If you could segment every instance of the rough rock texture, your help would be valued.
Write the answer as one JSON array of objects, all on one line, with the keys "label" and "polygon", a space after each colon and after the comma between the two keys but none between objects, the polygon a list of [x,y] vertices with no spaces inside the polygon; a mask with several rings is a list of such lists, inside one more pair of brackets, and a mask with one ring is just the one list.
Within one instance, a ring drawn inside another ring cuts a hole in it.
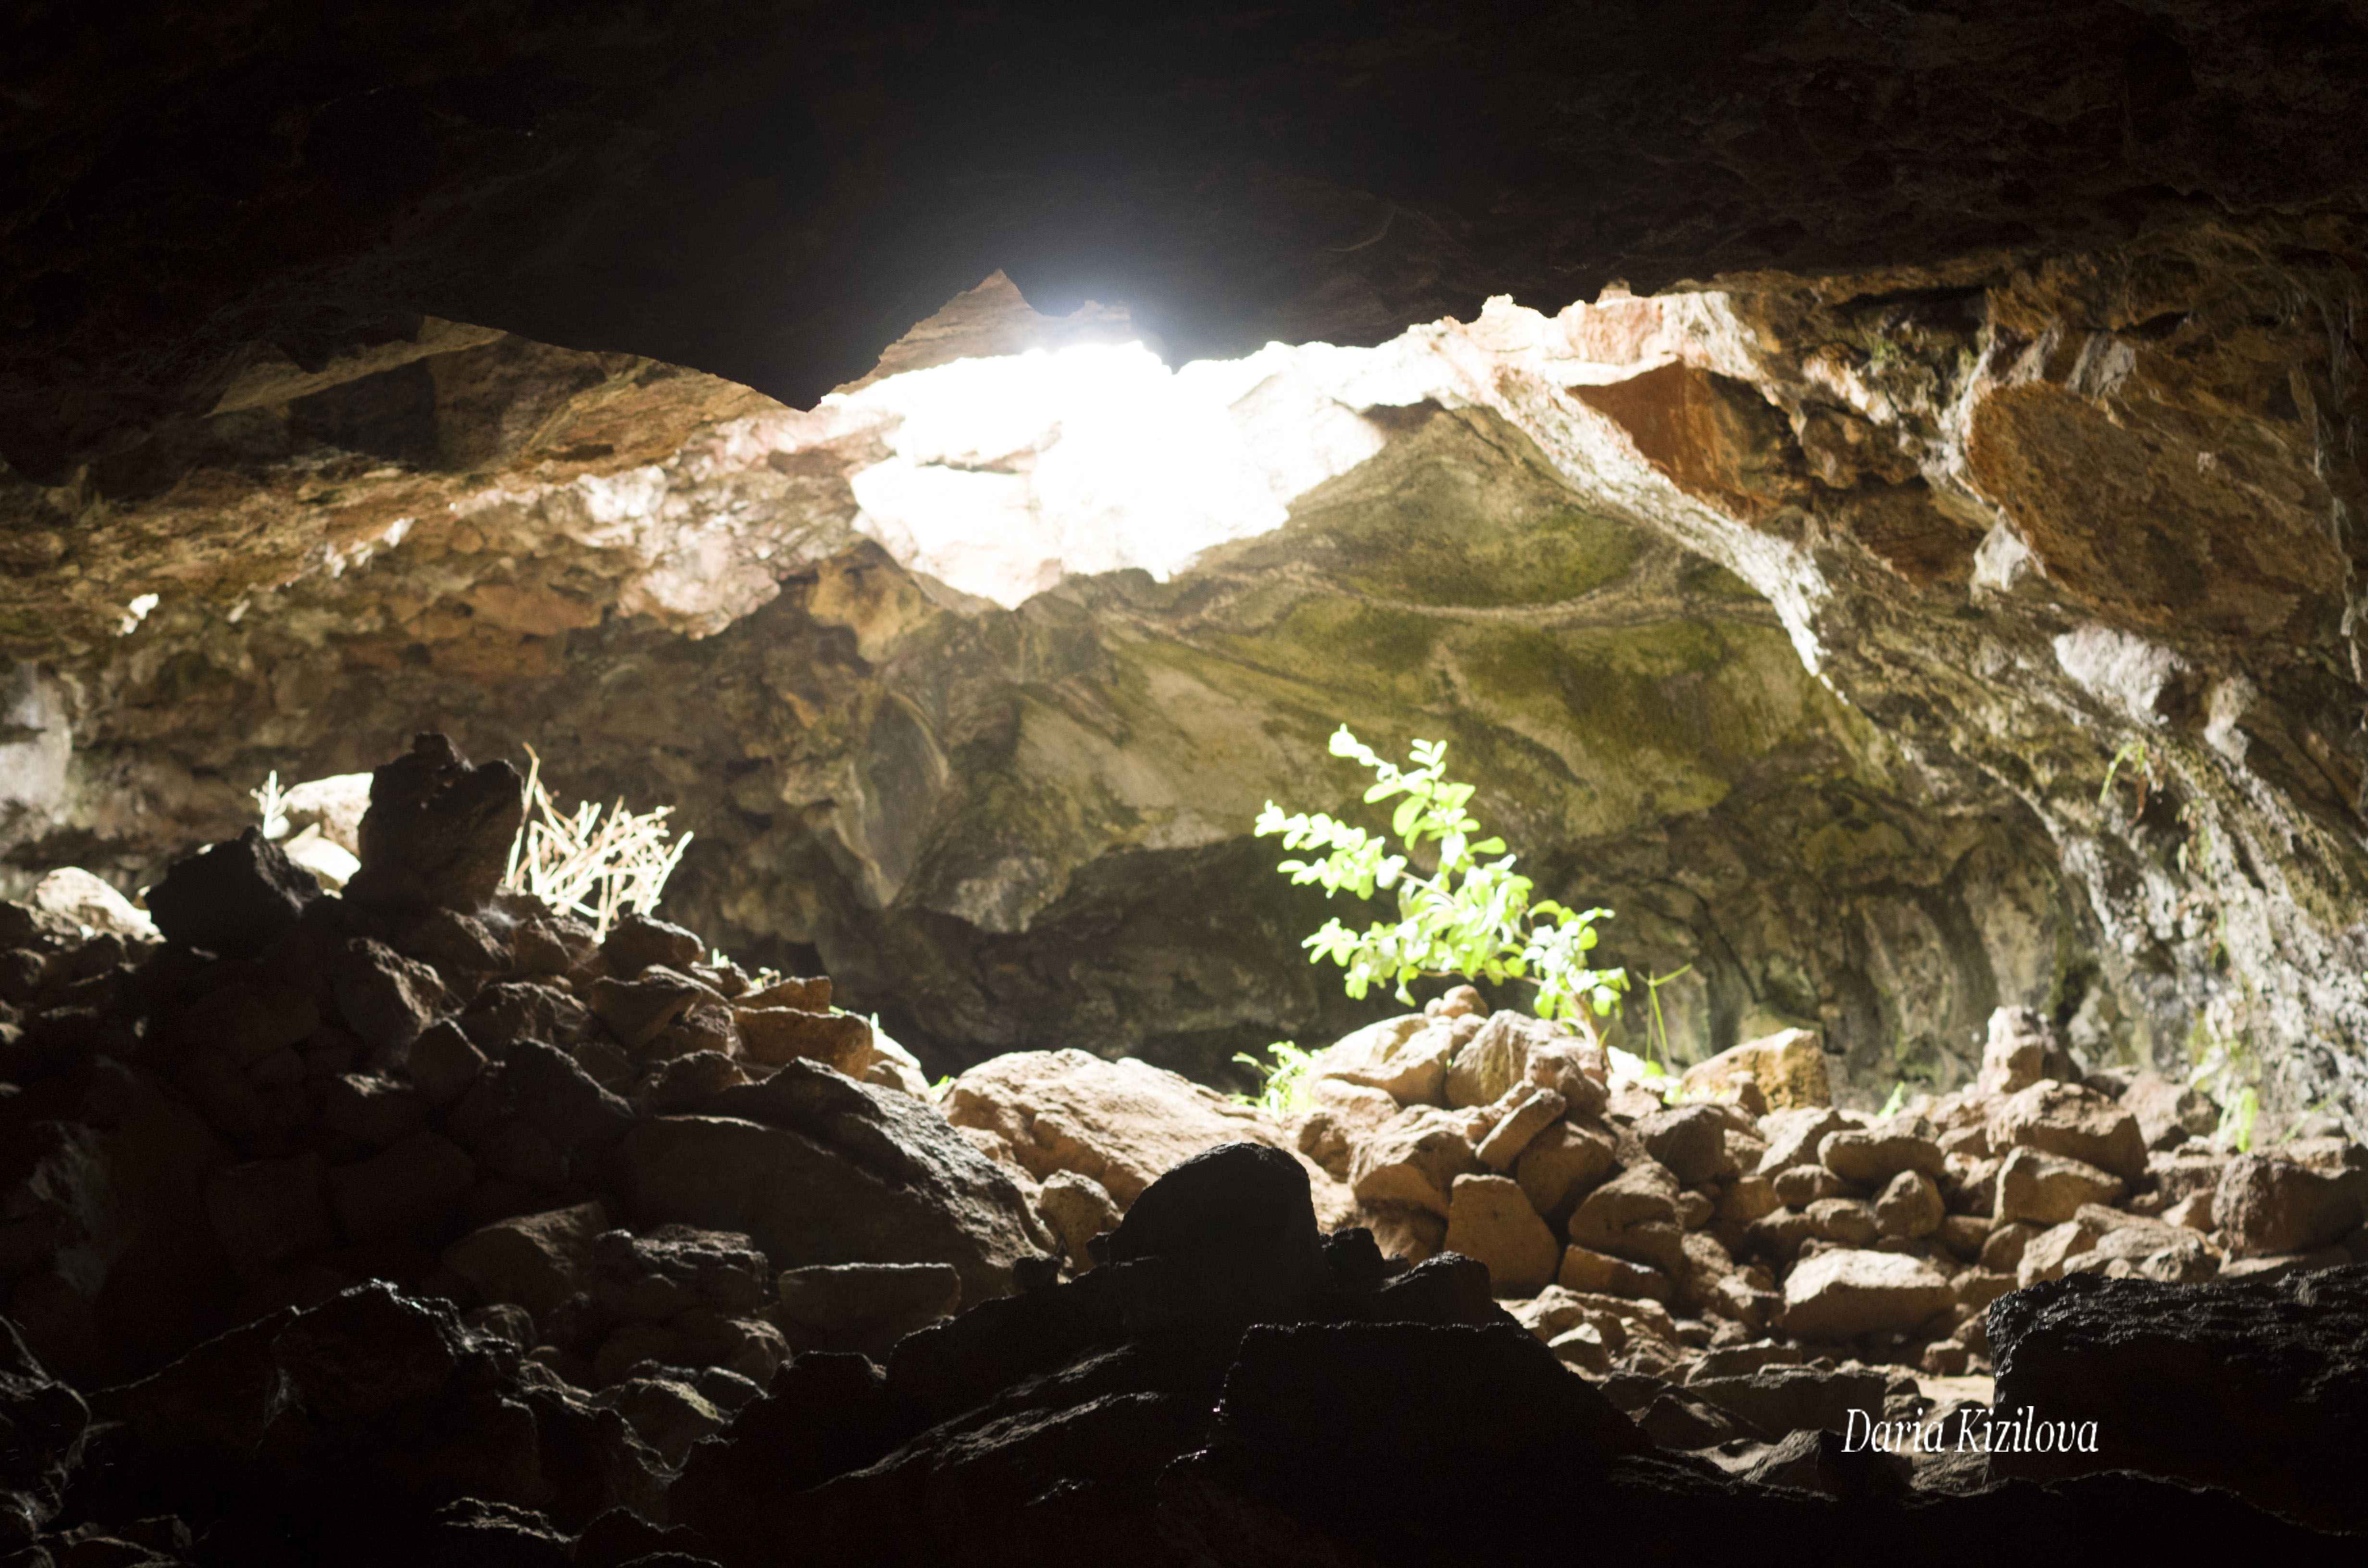
[{"label": "rough rock texture", "polygon": [[1996,1417],[2028,1412],[2048,1421],[2096,1422],[2097,1451],[1993,1453],[1991,1468],[2002,1475],[2050,1477],[2123,1468],[2230,1488],[2268,1507],[2326,1528],[2368,1528],[2353,1463],[2368,1417],[2368,1369],[2361,1360],[2368,1335],[2368,1267],[2356,1266],[2290,1277],[2275,1283],[2233,1282],[2178,1286],[2082,1273],[2002,1298],[1988,1311],[1988,1335],[1998,1365]]}]

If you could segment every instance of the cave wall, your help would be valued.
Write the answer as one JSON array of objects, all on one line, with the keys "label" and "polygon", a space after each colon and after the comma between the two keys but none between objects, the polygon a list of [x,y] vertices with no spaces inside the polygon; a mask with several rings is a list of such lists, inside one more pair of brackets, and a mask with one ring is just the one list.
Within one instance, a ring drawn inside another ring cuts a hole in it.
[{"label": "cave wall", "polygon": [[[1668,994],[1704,1044],[1763,1009],[1825,1017],[1861,1071],[1931,1070],[1991,992],[2054,1006],[2092,1053],[2225,1062],[2289,1109],[2328,1097],[2359,1112],[2363,1031],[2358,562],[2362,27],[2355,8],[2258,0],[2125,4],[1281,6],[1090,19],[997,5],[816,14],[707,3],[447,15],[377,6],[40,12],[0,51],[0,555],[1,833],[13,869],[80,859],[136,886],[161,855],[239,821],[255,776],[366,767],[414,722],[444,722],[490,750],[533,732],[586,737],[546,751],[585,793],[677,796],[705,837],[684,886],[764,938],[917,975],[1025,975],[1012,994],[1133,993],[1037,975],[919,846],[882,842],[866,756],[897,759],[951,823],[975,800],[1036,804],[996,746],[1015,733],[1118,805],[1042,822],[997,862],[1031,921],[1142,932],[1208,909],[1186,948],[1250,927],[1206,897],[1142,898],[1141,854],[1194,889],[1245,884],[1238,843],[1149,843],[1132,780],[1099,776],[1150,650],[1209,680],[1247,664],[1227,629],[1132,582],[1074,582],[1036,607],[988,611],[872,554],[846,477],[879,456],[880,428],[801,409],[855,377],[994,340],[994,317],[910,328],[997,268],[1076,333],[1138,332],[1176,359],[1282,341],[1377,345],[1429,320],[1429,422],[1386,433],[1410,449],[1441,418],[1576,514],[1641,540],[1632,586],[1666,549],[1713,564],[1748,593],[1672,598],[1652,612],[1664,663],[1608,671],[1570,614],[1543,665],[1566,691],[1627,685],[1672,711],[1755,716],[1651,745],[1598,714],[1569,733],[1622,752],[1628,812],[1593,812],[1600,755],[1543,744],[1518,683],[1473,703],[1460,754],[1504,769],[1507,812],[1536,814],[1554,876],[1605,885],[1655,967],[1735,947]],[[1333,668],[1268,673],[1317,704],[1443,725],[1464,708],[1452,684],[1503,625],[1482,606],[1427,606],[1428,649],[1385,694],[1348,690]],[[1033,709],[962,664],[1017,648],[1063,674]],[[1372,605],[1371,582],[1312,560],[1301,615]],[[955,926],[887,942],[871,911],[927,896]],[[1792,722],[1755,640],[1773,632],[1809,675]],[[780,834],[757,903],[730,850]],[[1288,536],[1321,544],[1323,495],[1304,493]],[[1718,640],[1725,674],[1685,665],[1685,637]],[[723,727],[758,738],[756,756],[690,738]],[[1237,607],[1221,560],[1194,591]]]}]

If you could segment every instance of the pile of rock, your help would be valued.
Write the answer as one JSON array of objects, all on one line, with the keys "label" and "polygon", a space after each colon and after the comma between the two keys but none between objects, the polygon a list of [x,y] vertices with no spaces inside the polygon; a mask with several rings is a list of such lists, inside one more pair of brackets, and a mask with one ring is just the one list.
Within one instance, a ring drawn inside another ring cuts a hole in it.
[{"label": "pile of rock", "polygon": [[861,1018],[832,1009],[826,978],[757,982],[681,927],[629,915],[605,933],[498,886],[520,809],[518,777],[503,764],[472,767],[440,737],[422,736],[411,755],[377,770],[352,881],[334,896],[255,831],[173,865],[138,912],[90,877],[51,877],[33,904],[0,906],[0,1294],[37,1358],[85,1388],[146,1375],[212,1334],[331,1302],[370,1280],[452,1303],[475,1338],[506,1343],[553,1381],[617,1408],[661,1460],[676,1460],[799,1349],[885,1350],[901,1334],[1010,1288],[1014,1267],[1054,1247],[1019,1182],[953,1131],[930,1104],[916,1062]]},{"label": "pile of rock", "polygon": [[1816,1035],[1798,1029],[1736,1048],[1686,1074],[1674,1107],[1612,1074],[1606,1051],[1570,1032],[1520,1014],[1488,1013],[1465,987],[1415,1014],[1363,1028],[1315,1057],[1312,1110],[1296,1124],[1298,1146],[1349,1186],[1386,1251],[1416,1260],[1447,1250],[1482,1262],[1494,1290],[1570,1364],[1591,1374],[1719,1379],[1713,1367],[1790,1364],[1837,1355],[1939,1377],[1987,1370],[1984,1308],[2015,1288],[2079,1271],[2176,1281],[2294,1272],[2368,1258],[2368,1149],[2312,1126],[2265,1153],[2235,1154],[2204,1140],[2221,1118],[2204,1097],[2150,1073],[2078,1074],[2043,1020],[2024,1008],[1998,1010],[1977,1083],[1882,1118],[1832,1107]]}]

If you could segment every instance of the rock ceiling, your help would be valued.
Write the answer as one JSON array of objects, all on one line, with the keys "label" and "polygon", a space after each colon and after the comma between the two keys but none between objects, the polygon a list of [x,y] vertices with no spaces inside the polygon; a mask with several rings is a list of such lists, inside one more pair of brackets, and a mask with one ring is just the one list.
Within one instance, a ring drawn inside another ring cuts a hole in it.
[{"label": "rock ceiling", "polygon": [[[811,955],[944,1061],[1021,1043],[1136,1048],[1203,1069],[1242,1045],[1346,1019],[1292,949],[1309,919],[1242,835],[1261,799],[1347,801],[1319,742],[1343,718],[1372,738],[1446,733],[1537,869],[1616,905],[1627,961],[1694,971],[1664,993],[1681,1039],[1723,1044],[1755,1020],[1818,1017],[1862,1085],[1960,1074],[1996,1002],[2055,1007],[2090,1051],[2177,1061],[2239,1040],[2275,1105],[2361,1101],[2368,1008],[2359,643],[2361,169],[2348,153],[2368,44],[2348,12],[2268,6],[1720,5],[1315,9],[1076,25],[992,6],[882,23],[712,3],[655,20],[620,6],[563,30],[383,13],[368,44],[266,6],[219,26],[161,11],[139,58],[103,73],[69,31],[11,58],[0,361],[0,633],[13,656],[0,772],[9,866],[79,861],[136,885],[164,855],[234,824],[256,779],[368,767],[430,722],[489,754],[531,739],[564,786],[679,806],[700,840],[681,876],[693,923],[789,960]],[[1304,352],[1222,402],[1280,516],[1160,574],[1079,556],[1046,593],[1007,593],[894,522],[885,478],[991,488],[1013,516],[1047,517],[1044,445],[925,451],[894,391],[957,358],[1143,336],[1178,365],[1283,343],[1379,346],[1362,371]]]}]

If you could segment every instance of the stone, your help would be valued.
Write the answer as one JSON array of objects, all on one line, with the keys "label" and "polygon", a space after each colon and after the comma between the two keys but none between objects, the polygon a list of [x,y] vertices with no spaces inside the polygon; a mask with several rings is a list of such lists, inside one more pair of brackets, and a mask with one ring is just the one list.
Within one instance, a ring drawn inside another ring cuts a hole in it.
[{"label": "stone", "polygon": [[416,734],[410,754],[373,769],[369,807],[356,831],[359,869],[345,889],[346,899],[359,907],[411,910],[442,907],[472,914],[493,899],[507,869],[509,850],[526,814],[522,779],[506,761],[472,767],[446,735]]},{"label": "stone", "polygon": [[2012,1149],[2000,1166],[1997,1179],[1996,1218],[2001,1221],[2026,1221],[2044,1226],[2066,1221],[2083,1204],[2116,1202],[2123,1195],[2126,1185],[2117,1176],[2075,1158],[2044,1152],[2027,1146]]},{"label": "stone", "polygon": [[747,992],[734,999],[737,1006],[753,1008],[786,1007],[809,1012],[827,1012],[832,1008],[833,987],[828,976],[783,978],[768,986]]},{"label": "stone", "polygon": [[2227,1162],[2214,1193],[2212,1211],[2231,1255],[2240,1257],[2304,1253],[2328,1245],[2360,1227],[2368,1214],[2368,1172],[2351,1171],[2334,1176],[2286,1159],[2242,1153]]},{"label": "stone", "polygon": [[532,1040],[561,1047],[573,1046],[593,1028],[593,1015],[578,999],[566,991],[547,983],[519,981],[496,983],[483,988],[458,1021],[462,1030],[486,1055],[499,1060],[517,1040]]},{"label": "stone", "polygon": [[1036,1210],[1060,1242],[1063,1252],[1075,1270],[1081,1272],[1093,1265],[1088,1244],[1095,1236],[1114,1229],[1121,1219],[1120,1210],[1106,1189],[1091,1178],[1071,1171],[1056,1171],[1043,1181],[1036,1199]]},{"label": "stone", "polygon": [[1385,1202],[1361,1202],[1359,1209],[1383,1257],[1418,1266],[1439,1255],[1443,1245],[1446,1221],[1443,1212],[1411,1204]]},{"label": "stone", "polygon": [[2215,1229],[2213,1211],[2214,1191],[2207,1190],[2189,1194],[2166,1209],[2161,1217],[2168,1222],[2203,1233],[2208,1233]]},{"label": "stone", "polygon": [[2368,1415],[2361,1356],[2368,1339],[2368,1267],[2352,1266],[2263,1282],[2226,1280],[2179,1285],[2089,1274],[2072,1275],[2001,1298],[1987,1312],[1998,1417],[2094,1424],[2094,1452],[2064,1444],[1991,1452],[1994,1473],[2044,1480],[2125,1469],[2231,1490],[2259,1504],[2328,1529],[2368,1529],[2368,1508],[2356,1483],[2357,1435]]},{"label": "stone", "polygon": [[1679,1187],[1673,1175],[1656,1163],[1646,1159],[1596,1187],[1574,1209],[1566,1228],[1570,1242],[1597,1251],[1650,1265],[1673,1277],[1684,1267],[1678,1209]]},{"label": "stone", "polygon": [[617,1153],[617,1179],[630,1216],[641,1227],[672,1221],[748,1234],[778,1271],[813,1264],[943,1262],[961,1272],[965,1300],[975,1302],[1008,1292],[1014,1263],[1054,1251],[1055,1244],[1011,1174],[979,1153],[931,1108],[898,1093],[857,1083],[815,1064],[797,1061],[763,1081],[722,1091],[700,1105],[699,1113],[644,1119],[632,1126]]},{"label": "stone", "polygon": [[[1124,1210],[1158,1177],[1197,1153],[1226,1142],[1247,1141],[1289,1150],[1295,1140],[1265,1116],[1175,1074],[1135,1059],[1110,1062],[1082,1051],[1014,1052],[993,1058],[955,1077],[939,1100],[945,1120],[1000,1136],[1028,1175],[1040,1182],[1060,1169],[1094,1178]],[[1304,1162],[1316,1193],[1320,1214],[1329,1222],[1346,1222],[1347,1195],[1312,1162]],[[1444,1212],[1443,1183],[1438,1208]]]},{"label": "stone", "polygon": [[746,1315],[758,1310],[773,1294],[773,1275],[768,1259],[742,1233],[668,1222],[640,1234],[614,1228],[595,1234],[589,1243],[587,1290],[595,1306],[609,1318],[666,1321],[700,1308],[726,1315]]},{"label": "stone", "polygon": [[1520,1097],[1475,1148],[1475,1155],[1485,1167],[1500,1175],[1513,1169],[1519,1158],[1541,1131],[1562,1119],[1567,1102],[1558,1091],[1532,1086],[1522,1092],[1519,1085],[1508,1093],[1519,1093]]},{"label": "stone", "polygon": [[1874,1216],[1882,1235],[1903,1240],[1915,1240],[1936,1233],[1947,1217],[1941,1193],[1930,1176],[1920,1171],[1911,1169],[1900,1171],[1884,1187],[1874,1201]]},{"label": "stone", "polygon": [[[1725,1185],[1717,1200],[1713,1217],[1721,1223],[1732,1226],[1747,1226],[1783,1206],[1775,1183],[1768,1178],[1753,1176],[1742,1176]],[[1819,1171],[1823,1167],[1805,1167]]]},{"label": "stone", "polygon": [[[655,1067],[636,1095],[634,1103],[650,1114],[673,1114],[687,1110],[718,1092],[752,1081],[737,1062],[717,1051],[701,1051],[667,1060]],[[579,1064],[586,1060],[584,1048],[576,1051]]]},{"label": "stone", "polygon": [[2147,1149],[2135,1118],[2110,1098],[2080,1085],[2044,1078],[2014,1093],[1990,1109],[1989,1137],[1994,1149],[2026,1147],[2083,1162],[2131,1183],[2145,1176],[2147,1166]]},{"label": "stone", "polygon": [[599,945],[609,976],[630,980],[652,966],[662,966],[679,972],[703,961],[709,954],[706,944],[696,933],[643,914],[629,912],[620,915]]},{"label": "stone", "polygon": [[1455,1048],[1450,1028],[1421,1015],[1408,1015],[1368,1025],[1317,1053],[1309,1072],[1314,1078],[1330,1078],[1385,1092],[1402,1105],[1441,1105],[1448,1059]]},{"label": "stone", "polygon": [[2052,1025],[2033,1009],[2001,1006],[1989,1017],[1984,1052],[1975,1085],[1976,1095],[1987,1100],[2009,1096],[2045,1078],[2067,1075],[2049,1070],[2062,1051]]},{"label": "stone", "polygon": [[155,941],[162,935],[150,915],[135,906],[111,885],[81,868],[63,867],[50,871],[38,880],[25,896],[24,903],[42,915],[90,935],[111,934],[136,941]]},{"label": "stone", "polygon": [[206,1210],[225,1252],[240,1266],[255,1269],[335,1245],[337,1233],[329,1205],[323,1162],[316,1153],[222,1166],[211,1173],[206,1181]]},{"label": "stone", "polygon": [[1826,1199],[1813,1202],[1803,1210],[1812,1234],[1821,1240],[1849,1247],[1872,1245],[1882,1233],[1873,1209],[1865,1202],[1848,1199]]},{"label": "stone", "polygon": [[445,1002],[445,988],[434,971],[375,941],[359,939],[348,943],[333,965],[331,983],[338,1012],[345,1027],[384,1059],[400,1059],[433,1020]]},{"label": "stone", "polygon": [[2136,1073],[2118,1096],[2119,1102],[2135,1119],[2148,1150],[2166,1149],[2191,1139],[2208,1136],[2218,1127],[2218,1111],[2204,1096],[2192,1088],[2152,1072]]},{"label": "stone", "polygon": [[327,1173],[332,1202],[343,1233],[351,1242],[427,1239],[439,1230],[477,1177],[478,1166],[465,1151],[438,1132],[423,1130],[361,1162],[332,1168]]},{"label": "stone", "polygon": [[1425,1106],[1410,1106],[1356,1147],[1351,1159],[1349,1186],[1356,1198],[1364,1202],[1403,1202],[1427,1209],[1444,1219],[1448,1213],[1452,1184],[1457,1176],[1475,1171],[1477,1161],[1463,1128],[1463,1118],[1450,1111]]},{"label": "stone", "polygon": [[1775,1109],[1759,1119],[1759,1127],[1768,1145],[1756,1167],[1756,1174],[1770,1177],[1800,1165],[1818,1164],[1821,1142],[1828,1135],[1850,1128],[1851,1124],[1829,1105]]},{"label": "stone", "polygon": [[1865,1189],[1820,1165],[1799,1165],[1779,1172],[1769,1184],[1772,1195],[1779,1204],[1804,1210],[1811,1203],[1824,1199],[1860,1196]]},{"label": "stone", "polygon": [[860,1075],[862,1081],[905,1094],[916,1099],[933,1100],[931,1085],[919,1060],[894,1040],[873,1027],[869,1035],[871,1061]]},{"label": "stone", "polygon": [[229,958],[255,957],[296,926],[307,904],[321,894],[316,880],[290,862],[282,851],[251,826],[238,839],[224,841],[174,863],[145,895],[151,918],[165,939]]},{"label": "stone", "polygon": [[2220,1263],[2202,1236],[2180,1228],[2141,1223],[2107,1229],[2090,1248],[2066,1257],[2061,1273],[2098,1272],[2155,1279],[2169,1283],[2186,1283],[2211,1278],[2219,1272]]},{"label": "stone", "polygon": [[510,965],[510,945],[498,937],[483,919],[453,909],[433,907],[405,924],[394,946],[404,957],[417,960],[446,975],[461,976],[484,975],[507,971]]},{"label": "stone", "polygon": [[429,1026],[415,1040],[406,1055],[405,1072],[424,1100],[431,1107],[448,1106],[460,1098],[485,1070],[488,1060],[455,1022],[445,1020]]},{"label": "stone", "polygon": [[[1575,1039],[1570,1030],[1550,1020],[1507,1009],[1491,1014],[1456,1049],[1448,1064],[1443,1086],[1447,1104],[1458,1108],[1484,1106],[1498,1099],[1516,1085],[1529,1081],[1529,1063],[1533,1051],[1562,1046]],[[1472,1021],[1467,1018],[1450,1023],[1451,1031]],[[1557,1083],[1565,1074],[1554,1073]]]},{"label": "stone", "polygon": [[1611,1368],[1611,1357],[1602,1332],[1592,1324],[1577,1324],[1548,1341],[1548,1347],[1563,1364],[1583,1373],[1597,1377],[1607,1375]]},{"label": "stone", "polygon": [[1525,1073],[1530,1084],[1563,1096],[1567,1113],[1577,1119],[1598,1117],[1608,1104],[1609,1057],[1601,1045],[1576,1035],[1565,1034],[1550,1040],[1531,1041]]},{"label": "stone", "polygon": [[1845,1129],[1827,1134],[1817,1144],[1818,1163],[1861,1188],[1880,1188],[1903,1170],[1914,1170],[1932,1178],[1941,1176],[1947,1158],[1935,1142],[1914,1134],[1877,1130]]},{"label": "stone", "polygon": [[1111,1264],[1156,1259],[1167,1267],[1167,1278],[1201,1297],[1204,1307],[1225,1312],[1286,1311],[1317,1291],[1330,1278],[1312,1200],[1309,1178],[1295,1155],[1262,1143],[1235,1142],[1199,1153],[1159,1177],[1130,1205],[1107,1246]]},{"label": "stone", "polygon": [[1902,1254],[1839,1248],[1799,1262],[1785,1279],[1780,1323],[1785,1333],[1811,1339],[1844,1339],[1868,1334],[1910,1330],[1935,1318],[1954,1304],[1948,1279],[1923,1260]]},{"label": "stone", "polygon": [[1635,1133],[1652,1157],[1669,1170],[1682,1187],[1700,1187],[1732,1166],[1725,1151],[1726,1121],[1717,1109],[1706,1105],[1682,1105],[1659,1110],[1635,1123]]},{"label": "stone", "polygon": [[1831,1106],[1831,1096],[1820,1031],[1791,1028],[1744,1042],[1689,1068],[1679,1080],[1680,1098],[1716,1097],[1732,1091],[1736,1077],[1748,1074],[1772,1112]]},{"label": "stone", "polygon": [[327,1078],[322,1087],[321,1123],[327,1130],[368,1147],[383,1148],[419,1130],[427,1119],[427,1103],[415,1087],[379,1074],[341,1074]]},{"label": "stone", "polygon": [[787,1007],[742,1008],[733,1013],[746,1053],[754,1061],[769,1064],[802,1059],[815,1062],[852,1076],[861,1076],[872,1061],[872,1029],[865,1018],[851,1014],[814,1012]]},{"label": "stone", "polygon": [[[661,968],[644,971],[639,978],[629,980],[603,977],[591,983],[586,997],[591,1010],[629,1053],[638,1054],[693,1006],[714,996],[708,988],[684,975]],[[791,1051],[778,1059],[787,1061],[798,1054]]]},{"label": "stone", "polygon": [[548,1324],[571,1298],[586,1293],[592,1283],[593,1239],[611,1228],[606,1206],[598,1200],[495,1221],[458,1239],[443,1251],[440,1261],[488,1301],[515,1304],[529,1312],[537,1324]]},{"label": "stone", "polygon": [[1500,1297],[1529,1297],[1554,1279],[1563,1249],[1547,1225],[1531,1209],[1518,1182],[1499,1175],[1464,1175],[1454,1179],[1444,1244],[1448,1251],[1477,1259],[1489,1270],[1492,1293]]},{"label": "stone", "polygon": [[1968,1260],[1978,1259],[1987,1245],[1996,1222],[1987,1217],[1970,1215],[1945,1215],[1937,1233],[1940,1243],[1953,1256]]},{"label": "stone", "polygon": [[28,1346],[15,1324],[0,1316],[0,1551],[31,1566],[52,1560],[44,1552],[35,1557],[34,1540],[58,1516],[83,1453],[91,1412],[74,1390],[52,1376]]},{"label": "stone", "polygon": [[2030,1221],[2002,1221],[1995,1224],[1983,1244],[1978,1261],[1983,1269],[2015,1274],[2030,1241],[2044,1232],[2045,1227]]},{"label": "stone", "polygon": [[960,1273],[944,1264],[890,1265],[855,1264],[809,1267],[782,1272],[776,1282],[781,1324],[792,1337],[814,1347],[854,1350],[882,1357],[903,1335],[953,1315],[962,1303]]},{"label": "stone", "polygon": [[2094,1218],[2076,1217],[2040,1232],[2027,1242],[2015,1268],[2019,1286],[2027,1287],[2034,1283],[2061,1277],[2069,1259],[2092,1248],[2105,1232]]},{"label": "stone", "polygon": [[670,1468],[679,1469],[697,1442],[727,1427],[730,1418],[688,1382],[672,1378],[627,1378],[598,1393],[591,1402],[596,1407],[618,1412]]},{"label": "stone", "polygon": [[1348,1182],[1354,1145],[1397,1114],[1401,1107],[1388,1093],[1335,1078],[1313,1078],[1307,1086],[1312,1108],[1301,1118],[1295,1136],[1296,1148],[1338,1181]]},{"label": "stone", "polygon": [[1551,1222],[1559,1224],[1583,1198],[1610,1175],[1615,1163],[1615,1142],[1608,1133],[1565,1120],[1551,1123],[1528,1143],[1515,1163],[1513,1173],[1535,1211]]},{"label": "stone", "polygon": [[1653,1301],[1665,1304],[1675,1301],[1675,1285],[1669,1276],[1654,1267],[1605,1255],[1575,1244],[1564,1249],[1555,1276],[1555,1287],[1572,1292]]}]

